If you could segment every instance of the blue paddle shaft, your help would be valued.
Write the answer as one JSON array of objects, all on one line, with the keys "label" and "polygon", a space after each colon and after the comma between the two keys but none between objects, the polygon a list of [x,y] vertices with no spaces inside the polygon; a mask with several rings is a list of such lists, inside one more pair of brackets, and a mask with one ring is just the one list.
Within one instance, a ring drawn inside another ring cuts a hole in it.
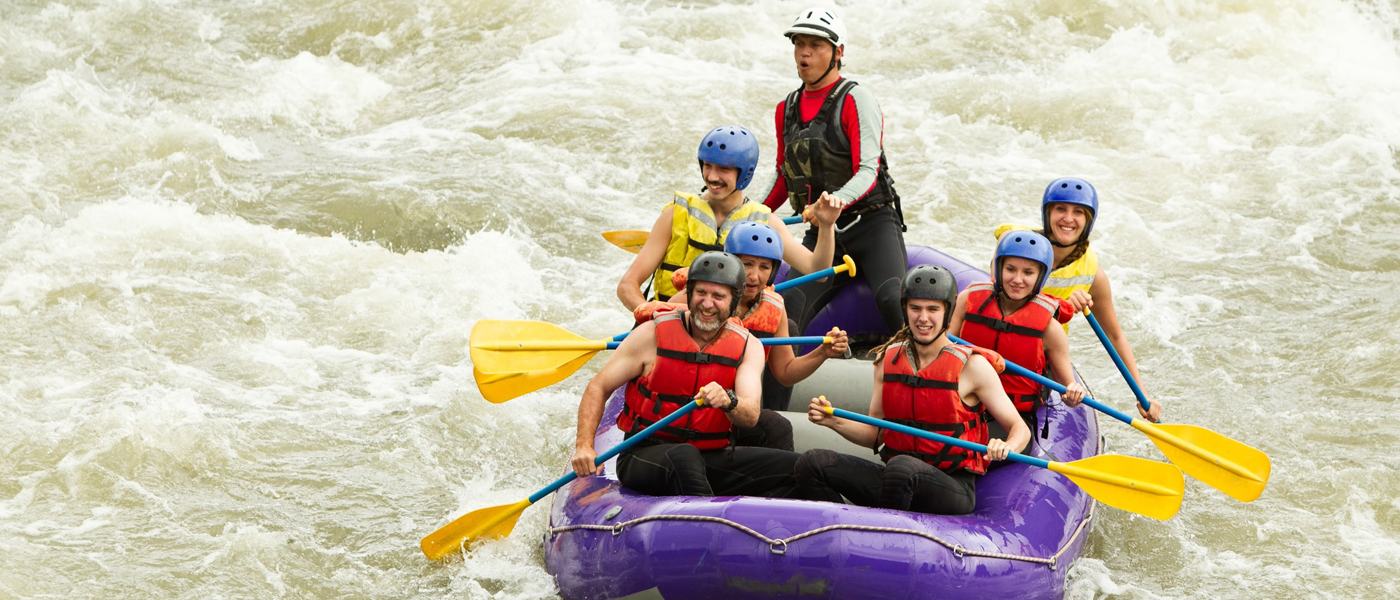
[{"label": "blue paddle shaft", "polygon": [[791,279],[774,286],[775,291],[780,292],[811,281],[831,276],[835,274],[835,266],[827,269],[810,274]]},{"label": "blue paddle shaft", "polygon": [[[987,446],[922,430],[892,422],[833,407],[833,415],[921,438],[944,443],[980,453],[987,453]],[[1016,462],[1044,468],[1048,468],[1048,461],[1013,452],[1008,454],[1007,459]]]},{"label": "blue paddle shaft", "polygon": [[782,219],[783,224],[791,225],[801,223],[803,219],[802,215],[793,215]]},{"label": "blue paddle shaft", "polygon": [[1113,345],[1110,341],[1095,317],[1088,311],[1083,313],[1104,347],[1127,382],[1144,410],[1150,410],[1150,404]]},{"label": "blue paddle shaft", "polygon": [[[1010,361],[1003,359],[1007,371],[1012,374],[1028,378],[1050,389],[1062,394],[1066,393],[1066,387],[1048,378],[1024,368]],[[1125,423],[1131,424],[1133,418],[1113,408],[1103,404],[1086,395],[1082,402]],[[957,344],[973,346],[973,345],[955,336],[948,334],[949,339]]]},{"label": "blue paddle shaft", "polygon": [[[824,336],[800,336],[798,337],[770,338],[764,338],[760,340],[763,346],[822,344],[826,342]],[[615,349],[620,345],[620,341],[611,341],[606,344],[605,349],[611,350]],[[627,334],[623,334],[619,337],[625,338]]]},{"label": "blue paddle shaft", "polygon": [[[1056,380],[1032,371],[1024,366],[1016,364],[1002,357],[1002,361],[1007,365],[1007,371],[1013,375],[1019,375],[1063,394],[1065,388]],[[1117,420],[1133,424],[1133,417],[1129,417],[1118,410],[1090,397],[1084,396],[1084,403]],[[972,345],[962,338],[949,333],[948,337],[953,344]]]},{"label": "blue paddle shaft", "polygon": [[[600,465],[615,456],[631,448],[654,433],[686,415],[699,406],[696,402],[689,402],[657,422],[618,444],[606,452],[594,458],[594,465]],[[577,473],[570,472],[529,497],[529,502],[532,504],[545,497],[577,478]]]}]

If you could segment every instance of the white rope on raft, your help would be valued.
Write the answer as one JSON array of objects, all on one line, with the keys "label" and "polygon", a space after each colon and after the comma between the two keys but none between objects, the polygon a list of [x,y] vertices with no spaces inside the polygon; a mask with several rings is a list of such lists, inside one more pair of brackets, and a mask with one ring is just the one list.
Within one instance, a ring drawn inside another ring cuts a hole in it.
[{"label": "white rope on raft", "polygon": [[1092,519],[1097,503],[1091,503],[1089,514],[1082,520],[1074,532],[1060,549],[1048,558],[1032,557],[1005,553],[981,551],[964,548],[959,544],[951,543],[927,532],[912,529],[844,524],[831,525],[786,538],[770,538],[746,526],[721,517],[690,515],[652,515],[608,525],[582,524],[548,528],[548,533],[551,538],[556,534],[579,530],[610,531],[616,536],[621,535],[627,528],[653,521],[679,521],[719,523],[741,531],[768,544],[773,554],[785,554],[789,544],[824,532],[841,530],[907,534],[924,538],[946,547],[957,557],[970,556],[1022,561],[1047,565],[1052,570],[1057,568],[1058,560],[1087,528]]}]

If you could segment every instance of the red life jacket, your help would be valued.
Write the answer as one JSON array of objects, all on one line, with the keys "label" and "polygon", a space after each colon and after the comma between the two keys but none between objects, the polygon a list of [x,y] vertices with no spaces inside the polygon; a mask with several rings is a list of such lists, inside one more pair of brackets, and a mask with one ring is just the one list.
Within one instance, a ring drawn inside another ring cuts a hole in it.
[{"label": "red life jacket", "polygon": [[[1047,363],[1043,341],[1044,330],[1061,309],[1058,300],[1043,293],[1038,294],[1022,307],[1009,315],[1003,315],[991,283],[977,283],[967,287],[966,311],[960,337],[971,344],[996,351],[1006,359],[1036,373],[1044,373]],[[1028,378],[1003,372],[1000,377],[1004,389],[1018,411],[1024,413],[1035,411],[1041,405],[1041,385]]]},{"label": "red life jacket", "polygon": [[[727,389],[733,389],[736,373],[748,343],[748,333],[733,320],[727,321],[718,335],[702,350],[686,330],[687,311],[680,311],[655,317],[657,349],[657,359],[652,371],[629,382],[625,391],[625,407],[618,416],[617,426],[629,436],[657,422],[686,403],[692,402],[700,389],[711,382],[716,382]],[[702,406],[653,435],[652,439],[663,442],[688,443],[702,450],[722,449],[730,444],[732,423],[722,410]]]},{"label": "red life jacket", "polygon": [[[782,321],[786,319],[785,305],[781,296],[770,286],[761,292],[753,308],[742,319],[743,326],[757,338],[771,338],[775,336]],[[765,358],[769,355],[770,347],[764,346]]]},{"label": "red life jacket", "polygon": [[[1001,357],[989,350],[950,344],[941,351],[932,363],[916,373],[906,352],[907,342],[890,346],[882,358],[884,370],[882,392],[882,404],[886,420],[959,439],[985,445],[989,438],[985,408],[980,404],[974,408],[964,404],[958,391],[959,375],[972,352],[984,355],[999,372],[1005,368]],[[984,454],[886,429],[880,454],[886,462],[896,455],[910,455],[946,472],[961,468],[976,474],[985,474],[989,461]]]}]

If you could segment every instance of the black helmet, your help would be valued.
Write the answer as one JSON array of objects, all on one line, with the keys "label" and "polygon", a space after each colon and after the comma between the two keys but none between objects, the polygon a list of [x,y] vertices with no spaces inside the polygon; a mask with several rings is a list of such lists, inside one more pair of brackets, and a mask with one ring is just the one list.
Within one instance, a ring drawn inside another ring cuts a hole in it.
[{"label": "black helmet", "polygon": [[[902,282],[902,291],[901,300],[916,299],[937,300],[946,302],[946,306],[943,327],[945,331],[951,320],[952,313],[956,303],[959,290],[956,278],[944,267],[932,265],[918,265],[908,270]],[[908,317],[905,313],[906,325]]]},{"label": "black helmet", "polygon": [[726,252],[710,251],[700,255],[691,263],[686,284],[687,298],[693,298],[693,292],[696,282],[705,281],[727,286],[732,290],[732,297],[730,316],[736,311],[742,298],[746,282],[746,274],[742,262],[735,256]]}]

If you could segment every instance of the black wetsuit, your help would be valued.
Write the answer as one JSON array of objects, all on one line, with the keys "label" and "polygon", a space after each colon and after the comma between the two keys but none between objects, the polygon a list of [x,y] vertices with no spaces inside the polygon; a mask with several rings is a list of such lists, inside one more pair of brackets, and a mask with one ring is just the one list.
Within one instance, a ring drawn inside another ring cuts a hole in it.
[{"label": "black wetsuit", "polygon": [[795,466],[798,498],[841,503],[843,496],[856,505],[937,514],[968,514],[976,507],[975,487],[978,476],[963,469],[954,470],[951,474],[934,468],[927,463],[906,455],[893,456],[886,465],[829,450],[817,449],[802,454]]},{"label": "black wetsuit", "polygon": [[[840,257],[849,254],[857,265],[858,276],[863,277],[872,291],[881,316],[890,334],[900,329],[904,323],[900,286],[907,269],[907,254],[896,209],[888,204],[857,215],[843,214],[837,221],[836,249],[833,266],[841,264]],[[820,309],[830,302],[851,277],[844,273],[820,282],[813,282],[791,288],[782,293],[789,318],[797,324],[793,335],[805,335],[807,327]],[[803,245],[810,249],[815,248],[818,233],[816,228],[809,228],[803,238]],[[787,278],[795,278],[801,274],[791,270]]]},{"label": "black wetsuit", "polygon": [[690,444],[678,443],[643,444],[617,456],[617,475],[622,486],[644,494],[660,496],[666,495],[713,496],[742,495],[790,498],[795,487],[794,466],[799,455],[793,452],[759,447],[733,447],[702,451]]}]

